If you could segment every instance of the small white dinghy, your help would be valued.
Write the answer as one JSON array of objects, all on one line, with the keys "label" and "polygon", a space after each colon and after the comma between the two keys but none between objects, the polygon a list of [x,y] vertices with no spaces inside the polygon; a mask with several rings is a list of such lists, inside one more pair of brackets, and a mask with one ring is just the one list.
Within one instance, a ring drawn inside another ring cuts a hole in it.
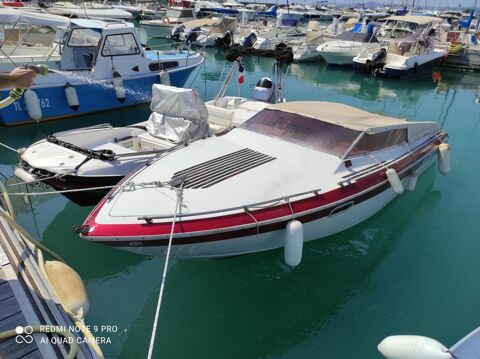
[{"label": "small white dinghy", "polygon": [[147,255],[165,255],[173,228],[172,255],[185,258],[210,258],[231,256],[284,247],[288,264],[299,264],[303,242],[320,238],[339,232],[359,223],[376,213],[407,188],[413,191],[417,177],[438,160],[441,173],[448,173],[449,166],[448,135],[432,122],[412,122],[370,113],[343,104],[304,101],[281,103],[268,106],[240,126],[223,135],[195,142],[187,147],[173,151],[133,172],[127,177],[96,206],[82,226],[75,229],[84,239]]},{"label": "small white dinghy", "polygon": [[249,119],[268,104],[239,97],[224,97],[204,103],[195,90],[154,84],[151,106],[152,113],[149,120],[125,127],[113,127],[108,124],[68,131],[54,134],[29,146],[21,155],[21,161],[15,172],[16,176],[25,182],[33,183],[40,181],[49,185],[79,205],[96,205],[111,188],[130,172],[155,157],[175,150],[199,139],[225,132]]},{"label": "small white dinghy", "polygon": [[480,356],[480,326],[463,338],[449,349],[434,339],[422,336],[412,335],[398,335],[387,337],[378,345],[378,349],[386,359],[478,359]]}]

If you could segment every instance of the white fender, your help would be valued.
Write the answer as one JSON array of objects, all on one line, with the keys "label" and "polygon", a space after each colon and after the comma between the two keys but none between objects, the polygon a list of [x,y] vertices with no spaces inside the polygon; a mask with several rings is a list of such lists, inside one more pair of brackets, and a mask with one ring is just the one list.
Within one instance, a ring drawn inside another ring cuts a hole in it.
[{"label": "white fender", "polygon": [[449,173],[451,169],[451,158],[450,153],[449,146],[447,143],[443,143],[439,145],[438,152],[438,166],[439,172],[443,175],[445,175]]},{"label": "white fender", "polygon": [[397,336],[391,336],[386,338],[378,345],[378,349],[383,356],[388,359],[455,359],[442,344],[435,340],[427,337],[410,335],[399,335]]},{"label": "white fender", "polygon": [[286,231],[285,239],[284,254],[284,259],[286,264],[291,267],[294,267],[300,264],[302,258],[303,244],[303,225],[300,221],[292,220],[287,223],[285,231]]},{"label": "white fender", "polygon": [[75,111],[79,108],[79,102],[76,90],[70,83],[67,83],[67,84],[64,89],[65,90],[65,94],[67,101],[68,105]]},{"label": "white fender", "polygon": [[159,74],[160,78],[160,82],[163,86],[164,85],[170,86],[171,84],[170,80],[170,76],[168,72],[164,70],[161,70]]},{"label": "white fender", "polygon": [[116,97],[119,102],[122,103],[125,101],[126,96],[126,92],[124,86],[123,81],[121,77],[118,73],[115,73],[112,80],[115,91]]},{"label": "white fender", "polygon": [[395,169],[390,168],[386,170],[386,175],[389,181],[392,188],[397,195],[401,195],[404,191],[404,188]]},{"label": "white fender", "polygon": [[415,188],[417,183],[418,178],[418,174],[415,172],[413,172],[409,175],[407,185],[406,184],[406,189],[409,191],[414,191]]},{"label": "white fender", "polygon": [[30,182],[34,183],[36,180],[36,178],[34,176],[23,169],[19,167],[16,167],[14,171],[14,175],[18,178],[22,180],[24,182]]},{"label": "white fender", "polygon": [[79,275],[69,266],[59,261],[47,261],[45,264],[45,268],[48,278],[60,300],[75,314],[82,318],[82,317],[86,315],[89,309],[89,302],[84,285]]},{"label": "white fender", "polygon": [[37,95],[34,91],[29,89],[24,92],[24,96],[28,113],[30,118],[38,122],[42,117],[42,111],[39,99]]}]

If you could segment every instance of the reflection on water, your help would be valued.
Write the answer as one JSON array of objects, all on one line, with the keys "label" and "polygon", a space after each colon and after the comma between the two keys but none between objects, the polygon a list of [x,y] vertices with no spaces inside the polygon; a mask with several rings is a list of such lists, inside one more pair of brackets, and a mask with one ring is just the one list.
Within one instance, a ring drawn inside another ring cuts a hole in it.
[{"label": "reflection on water", "polygon": [[[402,81],[373,77],[340,68],[330,68],[321,63],[291,64],[285,84],[285,95],[288,100],[314,100],[342,102],[367,110],[418,121],[434,120],[449,132],[452,149],[452,172],[448,177],[436,176],[434,167],[420,179],[414,192],[405,193],[372,218],[345,232],[306,244],[301,265],[294,270],[284,267],[281,250],[216,261],[181,261],[174,259],[169,272],[158,332],[156,356],[164,358],[380,358],[375,347],[384,336],[403,332],[429,335],[449,344],[479,324],[471,313],[477,310],[480,293],[478,282],[480,243],[476,237],[478,182],[480,172],[475,165],[480,149],[478,129],[480,109],[475,103],[479,95],[478,74],[455,72],[441,68],[441,79],[429,77]],[[14,198],[19,221],[46,244],[61,255],[85,280],[92,305],[86,322],[91,325],[118,325],[119,333],[109,335],[113,343],[102,348],[110,358],[132,358],[146,355],[164,259],[140,256],[82,241],[71,231],[71,227],[82,222],[92,208],[79,207],[60,196],[50,195],[32,199],[32,206],[21,198]],[[108,122],[123,125],[147,120],[149,112],[148,105],[66,120],[0,130],[0,141],[15,147],[23,147],[53,132]],[[205,66],[199,69],[193,85],[206,100],[213,99],[224,63],[222,50],[207,50]],[[261,76],[273,77],[273,60],[266,58],[245,58],[245,84],[240,87],[242,96],[252,96],[254,84]],[[1,151],[0,172],[11,177],[17,154]],[[452,312],[451,293],[459,293],[460,305]],[[236,94],[239,88],[233,80],[226,94]]]}]

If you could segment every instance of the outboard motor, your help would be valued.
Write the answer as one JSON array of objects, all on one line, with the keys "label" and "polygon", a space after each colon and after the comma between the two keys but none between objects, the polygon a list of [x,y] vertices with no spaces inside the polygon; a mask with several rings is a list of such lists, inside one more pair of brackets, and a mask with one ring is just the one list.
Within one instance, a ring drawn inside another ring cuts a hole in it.
[{"label": "outboard motor", "polygon": [[183,31],[184,31],[185,27],[183,24],[173,28],[170,36],[172,40],[176,41],[180,41],[180,36]]},{"label": "outboard motor", "polygon": [[232,46],[233,44],[233,35],[229,30],[223,37],[215,39],[215,46],[217,47],[228,48]]},{"label": "outboard motor", "polygon": [[270,78],[266,77],[262,77],[256,84],[254,90],[254,99],[260,101],[266,102],[270,102],[274,94],[275,90],[275,86],[273,82]]},{"label": "outboard motor", "polygon": [[196,41],[201,30],[200,27],[195,27],[191,29],[190,29],[187,35],[185,42],[188,44],[188,43],[192,43]]},{"label": "outboard motor", "polygon": [[384,67],[385,66],[387,53],[385,48],[381,48],[381,49],[372,55],[372,59],[371,60],[367,60],[366,65],[368,71],[375,72]]},{"label": "outboard motor", "polygon": [[241,47],[250,48],[256,43],[257,39],[257,37],[255,33],[253,32],[251,32],[248,36],[244,38],[240,45]]}]

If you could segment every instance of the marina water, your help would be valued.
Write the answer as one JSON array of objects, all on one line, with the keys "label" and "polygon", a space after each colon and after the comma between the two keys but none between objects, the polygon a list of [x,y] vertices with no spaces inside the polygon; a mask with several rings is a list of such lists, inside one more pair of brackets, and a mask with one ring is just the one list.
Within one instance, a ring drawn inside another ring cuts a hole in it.
[{"label": "marina water", "polygon": [[[480,245],[478,217],[480,132],[479,75],[440,69],[442,79],[439,84],[434,83],[431,76],[403,81],[374,78],[345,69],[328,68],[323,64],[291,64],[285,84],[285,95],[288,100],[316,100],[341,102],[369,111],[416,120],[437,121],[449,132],[452,151],[452,172],[445,178],[433,168],[421,177],[414,192],[405,193],[372,218],[340,234],[305,244],[302,264],[293,271],[283,264],[283,250],[277,250],[227,259],[207,261],[173,261],[169,272],[156,341],[155,356],[163,358],[382,358],[375,347],[387,335],[408,333],[433,337],[449,346],[480,324],[477,305],[480,299],[479,262]],[[71,231],[72,225],[81,224],[91,209],[79,207],[58,194],[33,198],[31,205],[19,196],[14,202],[20,223],[68,262],[84,278],[91,304],[86,320],[94,335],[110,343],[101,346],[108,358],[146,357],[164,258],[149,258],[82,241]],[[54,132],[108,122],[119,126],[146,120],[150,109],[146,106],[64,120],[0,130],[0,141],[17,148],[26,146]],[[193,85],[205,99],[211,99],[216,91],[224,60],[223,51],[208,50],[205,66],[192,74]],[[254,83],[262,76],[273,76],[272,59],[245,58],[245,83],[241,88],[241,96],[252,96]],[[1,150],[0,172],[9,178],[18,159],[17,155]],[[237,95],[236,85],[232,84],[227,94]],[[10,192],[25,188],[9,187]]]}]

